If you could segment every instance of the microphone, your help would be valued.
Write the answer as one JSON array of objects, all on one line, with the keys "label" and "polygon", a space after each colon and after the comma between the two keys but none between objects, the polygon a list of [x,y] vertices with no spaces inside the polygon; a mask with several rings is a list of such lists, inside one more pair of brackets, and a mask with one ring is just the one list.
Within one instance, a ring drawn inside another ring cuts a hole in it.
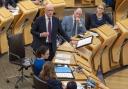
[{"label": "microphone", "polygon": [[[72,44],[71,44],[59,33],[57,33],[57,38],[59,39],[58,41],[62,41],[59,43],[62,44],[65,42],[68,42],[70,45],[71,46],[75,49]],[[59,38],[63,39],[61,40]]]},{"label": "microphone", "polygon": [[87,87],[90,88],[95,88],[96,84],[95,81],[88,77],[86,81]]}]

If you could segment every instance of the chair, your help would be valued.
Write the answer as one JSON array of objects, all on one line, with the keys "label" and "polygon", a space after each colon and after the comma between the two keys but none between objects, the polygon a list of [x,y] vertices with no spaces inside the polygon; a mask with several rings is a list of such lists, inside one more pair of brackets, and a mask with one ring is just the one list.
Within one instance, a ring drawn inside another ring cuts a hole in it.
[{"label": "chair", "polygon": [[9,62],[15,65],[17,65],[21,67],[17,70],[22,73],[19,75],[21,76],[17,76],[9,77],[7,78],[7,82],[9,82],[9,79],[12,78],[17,77],[18,78],[15,85],[15,88],[18,88],[18,84],[21,80],[23,84],[23,80],[29,78],[29,76],[24,75],[24,69],[28,69],[31,65],[28,57],[27,59],[25,56],[25,51],[23,38],[23,34],[22,33],[18,33],[20,34],[12,35],[7,36],[8,40],[9,50]]},{"label": "chair", "polygon": [[[35,89],[49,89],[50,86],[51,85],[46,84],[48,83],[40,79],[35,75],[34,74],[33,79]],[[50,88],[51,89],[52,89],[52,87]]]}]

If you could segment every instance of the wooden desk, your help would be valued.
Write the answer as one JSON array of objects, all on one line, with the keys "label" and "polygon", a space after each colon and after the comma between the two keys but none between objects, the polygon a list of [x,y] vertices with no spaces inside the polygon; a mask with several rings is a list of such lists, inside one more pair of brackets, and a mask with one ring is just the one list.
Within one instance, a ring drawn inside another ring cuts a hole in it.
[{"label": "wooden desk", "polygon": [[119,1],[120,4],[118,4],[118,2],[117,3],[118,5],[118,8],[116,5],[116,12],[115,17],[116,15],[116,21],[119,21],[123,19],[126,19],[128,14],[127,11],[128,13],[128,0],[120,0],[122,1],[118,0],[116,0]]},{"label": "wooden desk", "polygon": [[11,14],[12,13],[8,11],[10,10],[5,9],[7,8],[1,7],[0,10],[0,53],[4,53],[8,51],[8,45],[7,36],[6,32],[7,32],[14,18],[15,17]]},{"label": "wooden desk", "polygon": [[63,18],[64,13],[64,9],[66,5],[64,0],[45,0],[44,3],[52,3],[54,5],[55,11],[55,15],[61,19]]},{"label": "wooden desk", "polygon": [[59,51],[63,51],[72,52],[72,53],[76,52],[76,50],[70,43],[66,42],[65,42],[56,49]]},{"label": "wooden desk", "polygon": [[99,49],[95,55],[93,59],[96,71],[97,71],[99,65],[102,65],[103,73],[110,71],[110,60],[109,62],[110,58],[110,51],[111,47],[115,41],[117,37],[117,32],[113,30],[111,26],[109,25],[103,25],[94,30],[96,32],[100,35],[99,39],[100,39],[102,43]]},{"label": "wooden desk", "polygon": [[24,34],[24,38],[25,44],[30,44],[32,41],[32,36],[30,32],[31,28],[31,23],[32,25],[33,20],[35,17],[37,13],[38,9],[36,6],[37,5],[34,5],[32,1],[20,1],[18,4],[18,5],[20,9],[20,13],[21,13],[20,17],[16,23],[12,31],[14,33],[12,34],[23,33]]},{"label": "wooden desk", "polygon": [[127,43],[128,39],[127,41],[128,37],[128,29],[127,31],[128,27],[127,25],[128,23],[128,19],[124,19],[126,20],[119,21],[119,23],[117,23],[120,29],[121,33],[121,35],[116,42],[118,43],[119,47],[120,50],[117,50],[121,53],[117,55],[121,58],[117,60],[114,61],[121,62],[122,65],[128,65],[128,53],[127,55],[128,51],[128,46],[127,48],[128,42]]},{"label": "wooden desk", "polygon": [[63,64],[76,65],[76,61],[74,55],[74,53],[62,51],[57,51],[55,56],[53,60],[53,63],[58,64]]}]

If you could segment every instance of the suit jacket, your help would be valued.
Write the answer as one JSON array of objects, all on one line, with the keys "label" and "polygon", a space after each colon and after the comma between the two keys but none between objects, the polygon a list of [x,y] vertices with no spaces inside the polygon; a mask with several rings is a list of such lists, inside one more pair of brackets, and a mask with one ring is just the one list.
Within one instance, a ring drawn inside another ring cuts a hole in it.
[{"label": "suit jacket", "polygon": [[62,89],[63,89],[61,81],[54,79],[50,79],[46,81],[48,84],[52,86],[52,88],[50,86],[49,89]]},{"label": "suit jacket", "polygon": [[[67,34],[69,37],[74,36],[73,32],[74,34],[75,32],[75,30],[73,30],[74,25],[73,20],[73,16],[65,16],[64,19],[63,19],[61,24],[63,29]],[[77,34],[84,33],[86,30],[85,26],[85,22],[81,17],[80,22],[78,25],[77,30]]]},{"label": "suit jacket", "polygon": [[90,16],[90,28],[96,28],[104,24],[108,24],[113,25],[113,21],[111,19],[107,14],[103,14],[103,16],[101,20],[98,20],[98,19],[96,15],[97,14],[93,14],[91,15]]},{"label": "suit jacket", "polygon": [[[45,16],[40,16],[40,18],[39,16],[33,24],[32,27],[31,32],[33,36],[32,48],[35,50],[37,50],[41,45],[46,43],[46,37],[40,37],[40,33],[45,32],[47,32],[46,23]],[[52,47],[54,52],[56,51],[56,44],[57,34],[62,35],[64,38],[65,39],[68,41],[70,41],[70,39],[65,33],[62,29],[59,19],[53,16],[52,19],[52,30],[51,34],[52,38],[51,36],[52,43]]]},{"label": "suit jacket", "polygon": [[16,2],[17,4],[18,0],[5,0],[5,7],[9,8],[8,7],[8,3],[9,4],[14,7],[16,7]]}]

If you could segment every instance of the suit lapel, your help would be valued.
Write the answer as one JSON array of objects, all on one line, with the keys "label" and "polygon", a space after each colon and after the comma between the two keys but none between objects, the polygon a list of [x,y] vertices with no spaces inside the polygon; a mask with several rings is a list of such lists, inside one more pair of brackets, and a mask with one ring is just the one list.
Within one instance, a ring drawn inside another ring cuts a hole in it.
[{"label": "suit lapel", "polygon": [[73,22],[73,17],[71,16],[69,21],[72,21],[70,23],[72,24],[69,26],[73,26],[71,28],[72,30],[74,25]]},{"label": "suit lapel", "polygon": [[54,18],[52,16],[52,34],[54,31],[53,31],[55,27],[54,28],[55,25],[53,25],[54,24],[55,24],[55,22]]},{"label": "suit lapel", "polygon": [[41,20],[45,22],[43,22],[44,24],[42,25],[44,25],[42,29],[45,29],[43,30],[47,31],[46,28],[47,30],[46,25],[46,20],[44,15],[42,19],[44,20]]}]

